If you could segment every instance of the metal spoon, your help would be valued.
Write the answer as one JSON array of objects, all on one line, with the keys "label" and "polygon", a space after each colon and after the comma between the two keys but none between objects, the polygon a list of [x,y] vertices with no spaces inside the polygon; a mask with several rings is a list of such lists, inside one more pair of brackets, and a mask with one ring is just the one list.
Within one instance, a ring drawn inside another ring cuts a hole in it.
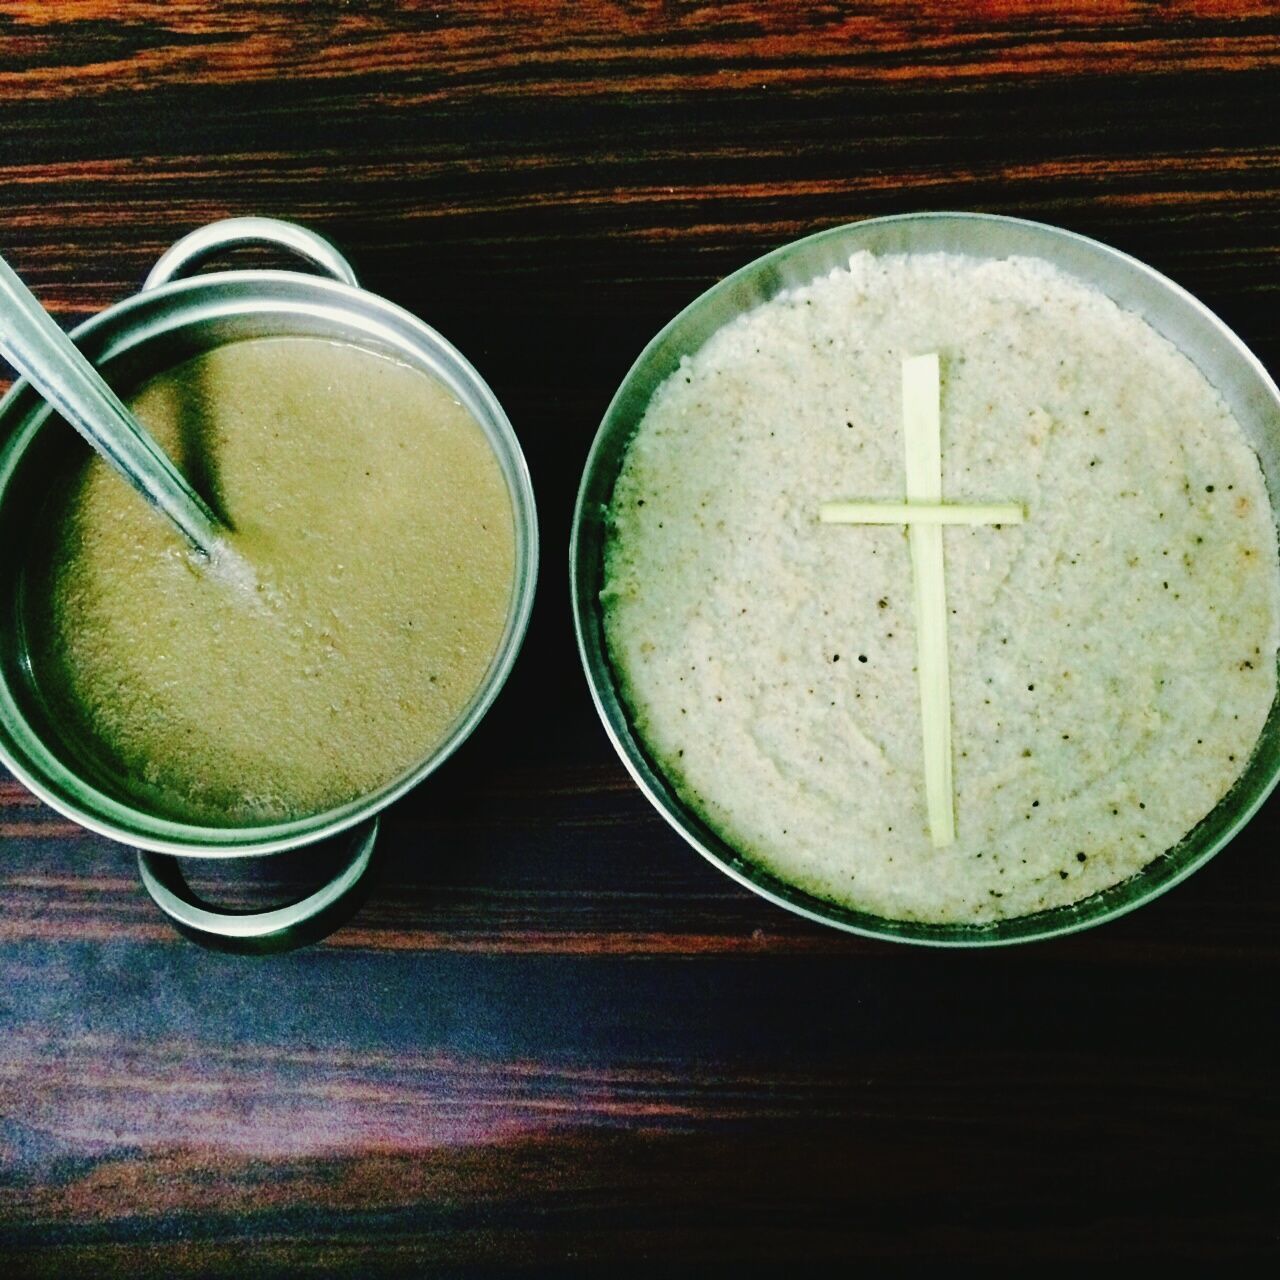
[{"label": "metal spoon", "polygon": [[0,256],[0,352],[67,421],[158,511],[167,517],[201,554],[212,560],[222,549],[224,527],[152,438]]}]

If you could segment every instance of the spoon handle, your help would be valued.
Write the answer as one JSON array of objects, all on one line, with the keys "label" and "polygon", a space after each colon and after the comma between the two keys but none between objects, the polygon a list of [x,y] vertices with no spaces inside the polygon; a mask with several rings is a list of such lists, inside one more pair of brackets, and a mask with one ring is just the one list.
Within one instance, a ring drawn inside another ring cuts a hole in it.
[{"label": "spoon handle", "polygon": [[223,526],[170,460],[14,272],[0,256],[0,352],[71,425],[157,510],[166,516],[199,551],[211,557],[221,541]]}]

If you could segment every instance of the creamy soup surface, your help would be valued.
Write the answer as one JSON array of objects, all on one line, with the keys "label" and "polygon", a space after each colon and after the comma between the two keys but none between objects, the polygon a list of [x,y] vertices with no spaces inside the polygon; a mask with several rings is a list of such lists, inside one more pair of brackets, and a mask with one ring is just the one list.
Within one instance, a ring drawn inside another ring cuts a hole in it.
[{"label": "creamy soup surface", "polygon": [[[603,605],[608,648],[638,731],[682,798],[744,855],[816,895],[888,918],[976,924],[1072,903],[1129,877],[1182,839],[1244,772],[1275,697],[1280,594],[1275,521],[1259,461],[1225,403],[1192,362],[1138,316],[1040,260],[985,261],[945,254],[875,257],[862,252],[845,267],[758,307],[716,334],[655,392],[626,455],[611,504]],[[944,529],[957,840],[935,849],[926,816],[911,560],[903,527],[821,525],[818,510],[828,500],[902,501],[905,486],[901,391],[903,357],[940,353],[943,496],[949,502],[1024,504],[1023,525]]]},{"label": "creamy soup surface", "polygon": [[476,692],[503,635],[512,593],[515,553],[513,509],[502,470],[484,431],[446,387],[424,373],[364,349],[315,338],[289,337],[243,341],[216,348],[150,380],[130,399],[131,408],[230,526],[236,571],[208,568],[100,459],[91,458],[53,499],[47,538],[29,574],[31,648],[37,683],[72,743],[136,797],[174,818],[216,825],[265,822],[305,816],[346,803],[398,777],[432,750]]}]

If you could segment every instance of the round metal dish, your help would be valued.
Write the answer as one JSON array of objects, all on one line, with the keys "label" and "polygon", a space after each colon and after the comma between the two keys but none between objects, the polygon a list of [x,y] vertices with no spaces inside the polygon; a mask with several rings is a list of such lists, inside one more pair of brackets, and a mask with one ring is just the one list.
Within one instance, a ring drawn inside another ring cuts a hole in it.
[{"label": "round metal dish", "polygon": [[1258,745],[1238,783],[1182,842],[1130,879],[1072,905],[983,925],[931,924],[887,919],[837,905],[785,883],[732,848],[675,794],[633,729],[606,654],[599,603],[605,514],[627,445],[654,391],[676,369],[682,356],[696,352],[717,330],[743,312],[846,264],[851,253],[951,252],[990,260],[1016,255],[1040,258],[1103,291],[1120,305],[1137,313],[1193,360],[1230,406],[1259,456],[1274,509],[1280,489],[1280,392],[1261,364],[1227,326],[1184,289],[1137,260],[1091,239],[1048,225],[994,215],[939,213],[880,218],[832,229],[785,246],[747,265],[694,300],[650,342],[628,373],[609,406],[590,451],[577,499],[570,552],[573,610],[580,653],[597,710],[624,765],[663,817],[701,854],[735,880],[777,904],[816,921],[871,937],[936,946],[989,946],[1045,938],[1086,928],[1136,908],[1185,878],[1222,848],[1259,808],[1280,777],[1280,703],[1273,705]]},{"label": "round metal dish", "polygon": [[[142,293],[102,312],[77,328],[72,337],[118,391],[126,393],[148,377],[215,346],[261,336],[310,335],[341,340],[393,356],[442,380],[485,430],[509,487],[515,522],[515,576],[505,630],[485,677],[442,742],[398,778],[342,807],[289,821],[255,826],[200,826],[146,810],[119,781],[68,748],[40,695],[27,653],[22,601],[26,548],[53,470],[83,456],[83,447],[23,380],[0,403],[0,541],[7,553],[0,564],[0,759],[41,799],[87,828],[154,853],[208,857],[270,854],[310,844],[366,823],[352,840],[352,865],[364,869],[374,816],[430,774],[470,735],[496,697],[514,664],[531,614],[538,563],[538,532],[531,479],[515,433],[495,397],[470,363],[437,332],[404,310],[358,287],[353,270],[330,243],[303,228],[259,217],[211,224],[178,242],[157,262]],[[178,273],[209,255],[241,244],[265,242],[287,248],[335,278],[326,279],[289,271],[237,270],[177,280]],[[256,928],[259,935],[297,924],[332,904],[328,896],[317,895]],[[241,937],[255,928],[242,917],[229,916],[221,934]],[[144,856],[144,883],[160,882],[154,865]],[[159,894],[160,905],[173,916],[169,899]]]}]

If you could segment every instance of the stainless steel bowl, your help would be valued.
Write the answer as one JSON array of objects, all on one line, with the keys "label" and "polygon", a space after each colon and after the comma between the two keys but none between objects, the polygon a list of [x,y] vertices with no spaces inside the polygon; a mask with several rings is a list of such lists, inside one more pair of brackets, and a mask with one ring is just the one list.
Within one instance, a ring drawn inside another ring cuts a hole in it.
[{"label": "stainless steel bowl", "polygon": [[[442,742],[403,774],[375,792],[334,810],[286,822],[255,826],[198,826],[148,811],[100,772],[67,752],[35,686],[27,649],[22,605],[24,552],[52,471],[84,456],[84,447],[22,380],[0,401],[0,544],[7,550],[0,565],[0,759],[39,797],[83,826],[139,848],[144,882],[165,911],[190,930],[248,939],[273,937],[332,909],[355,885],[369,861],[377,813],[427,777],[468,737],[489,708],[514,664],[532,609],[538,562],[538,533],[531,481],[519,443],[499,403],[471,364],[436,331],[392,303],[359,288],[349,263],[323,238],[292,224],[256,218],[213,223],[178,242],[157,262],[141,293],[95,316],[74,331],[75,340],[117,390],[127,391],[148,377],[199,353],[232,341],[262,336],[309,335],[340,339],[393,356],[442,380],[475,417],[489,438],[509,488],[515,520],[515,580],[503,636],[483,681]],[[273,913],[229,915],[211,911],[186,894],[170,862],[150,854],[214,857],[264,855],[297,848],[355,828],[350,863],[339,877],[303,902]],[[237,270],[176,279],[183,271],[212,254],[246,243],[271,243],[299,254],[333,279],[287,271]]]},{"label": "stainless steel bowl", "polygon": [[991,215],[940,213],[885,217],[836,228],[785,246],[747,265],[694,300],[650,342],[628,373],[609,406],[590,451],[577,499],[570,553],[573,607],[579,648],[596,707],[619,756],[649,800],[686,841],[726,874],[769,900],[809,918],[851,932],[898,941],[941,946],[980,946],[1027,941],[1072,932],[1121,915],[1157,896],[1204,864],[1242,828],[1270,793],[1280,775],[1280,703],[1273,705],[1257,748],[1239,782],[1185,839],[1134,877],[1073,905],[981,926],[924,924],[885,919],[836,905],[787,884],[734,850],[683,803],[648,753],[628,717],[604,644],[600,606],[604,519],[625,450],[655,389],[729,320],[781,293],[846,264],[852,253],[950,252],[985,259],[1021,255],[1044,259],[1140,315],[1194,361],[1231,407],[1261,460],[1274,512],[1280,492],[1280,392],[1260,363],[1227,326],[1185,290],[1134,258],[1090,239],[1049,225]]}]

